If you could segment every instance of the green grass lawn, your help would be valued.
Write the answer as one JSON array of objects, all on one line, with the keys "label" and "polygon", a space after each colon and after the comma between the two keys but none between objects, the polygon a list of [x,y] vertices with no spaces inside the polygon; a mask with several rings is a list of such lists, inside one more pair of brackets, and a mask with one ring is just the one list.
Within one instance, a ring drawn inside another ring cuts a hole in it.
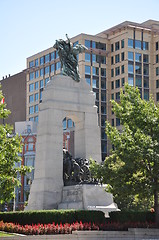
[{"label": "green grass lawn", "polygon": [[8,233],[0,232],[0,238],[3,237],[7,237],[14,236]]}]

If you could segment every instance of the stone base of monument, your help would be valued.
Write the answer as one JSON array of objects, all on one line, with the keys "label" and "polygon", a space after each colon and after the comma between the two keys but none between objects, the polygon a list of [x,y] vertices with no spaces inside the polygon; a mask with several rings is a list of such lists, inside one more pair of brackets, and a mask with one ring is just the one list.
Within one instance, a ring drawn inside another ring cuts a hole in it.
[{"label": "stone base of monument", "polygon": [[58,205],[58,209],[74,209],[95,210],[99,210],[104,212],[105,213],[105,217],[109,217],[109,212],[114,211],[120,211],[117,206],[113,201],[113,195],[105,191],[105,186],[90,184],[83,184],[81,185],[67,186],[63,187],[62,196],[62,202]]}]

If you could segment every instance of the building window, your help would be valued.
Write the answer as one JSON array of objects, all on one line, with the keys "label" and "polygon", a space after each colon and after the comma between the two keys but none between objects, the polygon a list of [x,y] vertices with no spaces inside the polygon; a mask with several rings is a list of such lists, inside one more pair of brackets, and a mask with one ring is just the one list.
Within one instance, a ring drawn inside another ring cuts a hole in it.
[{"label": "building window", "polygon": [[128,46],[129,48],[133,48],[133,39],[128,39]]},{"label": "building window", "polygon": [[124,61],[125,56],[124,58],[124,52],[122,52],[121,55],[121,61]]},{"label": "building window", "polygon": [[101,75],[102,77],[106,77],[106,69],[105,68],[101,68]]},{"label": "building window", "polygon": [[35,91],[34,90],[34,84],[30,84],[29,87],[29,92]]},{"label": "building window", "polygon": [[133,74],[134,72],[134,65],[129,63],[128,66],[128,73],[129,73]]},{"label": "building window", "polygon": [[44,68],[40,69],[40,76],[43,76],[44,74],[44,69],[42,69]]},{"label": "building window", "polygon": [[49,81],[49,78],[46,78],[45,81],[45,87]]},{"label": "building window", "polygon": [[124,40],[125,39],[121,40],[121,48],[124,48]]},{"label": "building window", "polygon": [[158,63],[158,58],[159,60],[158,55],[158,53],[156,56],[156,63]]},{"label": "building window", "polygon": [[156,52],[158,50],[158,46],[159,46],[157,41],[156,44]]},{"label": "building window", "polygon": [[98,80],[94,79],[92,81],[92,88],[97,88],[97,81]]},{"label": "building window", "polygon": [[105,103],[106,99],[106,94],[103,90],[101,93],[101,101],[104,101]]},{"label": "building window", "polygon": [[149,65],[147,64],[143,64],[143,71],[144,75],[149,75]]},{"label": "building window", "polygon": [[86,82],[90,85],[91,85],[91,82],[90,78],[85,78]]},{"label": "building window", "polygon": [[102,78],[101,81],[101,89],[106,89],[106,79]]},{"label": "building window", "polygon": [[40,89],[40,103],[42,100],[42,89]]},{"label": "building window", "polygon": [[89,66],[85,66],[85,74],[91,75],[91,67]]},{"label": "building window", "polygon": [[48,54],[46,55],[45,56],[45,63],[49,62],[50,58],[49,60],[49,54]]},{"label": "building window", "polygon": [[125,82],[125,78],[122,78],[121,81],[122,86],[124,86]]},{"label": "building window", "polygon": [[134,61],[134,53],[132,52],[128,52],[128,60],[130,61]]},{"label": "building window", "polygon": [[115,81],[116,88],[120,88],[120,79],[119,79]]},{"label": "building window", "polygon": [[[33,151],[33,148],[34,144],[32,143],[28,143],[28,151]],[[30,166],[32,165],[28,165],[26,166]]]},{"label": "building window", "polygon": [[55,60],[55,52],[52,52],[51,55],[51,61],[54,60]]},{"label": "building window", "polygon": [[29,98],[29,103],[35,102],[34,101],[34,95],[30,95]]},{"label": "building window", "polygon": [[34,72],[31,72],[29,75],[29,80],[33,80],[34,78]]},{"label": "building window", "polygon": [[44,86],[44,80],[40,80],[40,88],[43,88]]},{"label": "building window", "polygon": [[120,45],[119,41],[115,43],[115,51],[119,50],[120,49]]},{"label": "building window", "polygon": [[111,77],[114,77],[114,69],[111,69]]},{"label": "building window", "polygon": [[35,59],[35,65],[36,67],[39,66],[39,59]]},{"label": "building window", "polygon": [[142,65],[140,64],[137,65],[136,63],[135,68],[135,73],[138,74],[142,74]]},{"label": "building window", "polygon": [[140,53],[135,53],[135,61],[137,62],[141,62],[142,61],[142,57]]},{"label": "building window", "polygon": [[139,40],[135,40],[135,49],[141,49],[141,41]]},{"label": "building window", "polygon": [[143,54],[143,62],[145,63],[149,63],[149,55],[145,54]]},{"label": "building window", "polygon": [[43,65],[44,63],[44,57],[40,57],[40,65]]},{"label": "building window", "polygon": [[134,82],[133,79],[134,81],[133,77],[128,77],[128,83],[130,86],[134,86]]},{"label": "building window", "polygon": [[156,80],[156,88],[159,88],[159,80]]},{"label": "building window", "polygon": [[101,107],[101,114],[106,114],[106,107],[107,106],[103,105]]},{"label": "building window", "polygon": [[35,96],[35,101],[39,101],[39,93],[36,93]]},{"label": "building window", "polygon": [[48,74],[49,74],[49,66],[45,67],[45,75]]},{"label": "building window", "polygon": [[53,63],[51,66],[51,72],[54,72],[55,70],[55,65]]},{"label": "building window", "polygon": [[159,101],[159,92],[157,93],[156,94],[156,101]]},{"label": "building window", "polygon": [[114,94],[115,93],[111,94],[111,99],[114,100]]},{"label": "building window", "polygon": [[39,105],[37,105],[39,104],[35,105],[35,112],[36,114],[39,110]]},{"label": "building window", "polygon": [[99,74],[99,68],[95,67],[93,67],[92,70],[93,70],[93,74],[94,76],[98,76]]},{"label": "building window", "polygon": [[38,122],[38,116],[35,116],[35,120],[34,118],[35,122]]},{"label": "building window", "polygon": [[35,82],[35,90],[38,90],[39,88],[39,82]]},{"label": "building window", "polygon": [[143,42],[143,50],[149,50],[149,43],[144,41]]},{"label": "building window", "polygon": [[35,78],[38,78],[39,76],[39,70],[35,71]]},{"label": "building window", "polygon": [[111,44],[111,52],[114,52],[114,46],[115,45]]},{"label": "building window", "polygon": [[118,118],[116,118],[116,126],[120,126],[120,119]]},{"label": "building window", "polygon": [[57,62],[56,65],[56,70],[60,69],[61,67],[61,62]]},{"label": "building window", "polygon": [[159,67],[156,67],[156,76],[158,76],[159,74]]},{"label": "building window", "polygon": [[121,68],[121,73],[122,75],[125,71],[124,65],[122,65]]},{"label": "building window", "polygon": [[149,88],[149,77],[144,76],[144,88]]},{"label": "building window", "polygon": [[145,100],[149,100],[149,89],[144,89],[144,98]]},{"label": "building window", "polygon": [[29,114],[33,114],[34,112],[34,106],[30,106],[32,107],[29,107]]},{"label": "building window", "polygon": [[120,74],[120,67],[116,67],[115,70],[115,76],[121,75]]},{"label": "building window", "polygon": [[120,100],[120,92],[117,92],[116,95],[116,100]]},{"label": "building window", "polygon": [[106,64],[106,57],[104,56],[100,56],[100,59],[102,60],[100,60],[102,64]]},{"label": "building window", "polygon": [[140,87],[142,87],[142,77],[140,76],[136,76],[135,81],[135,86]]},{"label": "building window", "polygon": [[121,62],[120,61],[120,55],[118,54],[116,55],[115,56],[115,63]]},{"label": "building window", "polygon": [[111,59],[111,65],[115,64],[114,63],[114,56],[112,56]]},{"label": "building window", "polygon": [[90,40],[85,40],[85,46],[88,48],[92,47],[91,46]]},{"label": "building window", "polygon": [[89,53],[85,53],[85,60],[86,62],[90,62],[91,61],[91,57]]},{"label": "building window", "polygon": [[114,126],[114,119],[112,119],[112,121],[111,125]]},{"label": "building window", "polygon": [[113,91],[114,87],[114,81],[112,81],[111,84],[111,88]]},{"label": "building window", "polygon": [[34,61],[30,61],[32,62],[29,62],[29,68],[32,68],[34,65]]}]

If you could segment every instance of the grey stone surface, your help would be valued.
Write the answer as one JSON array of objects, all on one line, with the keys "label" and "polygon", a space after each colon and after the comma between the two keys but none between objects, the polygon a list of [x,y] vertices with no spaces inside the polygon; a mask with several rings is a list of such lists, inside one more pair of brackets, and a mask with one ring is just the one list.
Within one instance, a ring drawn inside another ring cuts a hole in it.
[{"label": "grey stone surface", "polygon": [[98,126],[98,121],[97,108],[95,105],[95,98],[94,93],[90,90],[90,86],[83,79],[79,82],[73,81],[69,76],[57,75],[48,83],[43,95],[42,102],[39,109],[39,122],[37,134],[37,140],[35,164],[35,169],[34,180],[32,185],[27,208],[24,210],[35,210],[56,208],[62,199],[63,179],[63,129],[62,122],[65,117],[71,118],[75,124],[75,158],[80,157],[89,159],[91,157],[100,163],[101,159],[101,153],[100,130]]}]

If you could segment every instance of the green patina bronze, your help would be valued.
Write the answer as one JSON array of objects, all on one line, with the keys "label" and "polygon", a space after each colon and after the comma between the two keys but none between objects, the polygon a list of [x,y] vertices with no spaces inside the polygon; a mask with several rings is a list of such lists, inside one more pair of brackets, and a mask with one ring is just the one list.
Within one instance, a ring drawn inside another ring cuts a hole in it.
[{"label": "green patina bronze", "polygon": [[62,39],[56,40],[56,42],[53,47],[57,50],[61,62],[62,72],[63,74],[72,77],[75,81],[79,82],[80,81],[80,77],[78,69],[78,61],[77,56],[78,54],[83,52],[87,49],[84,45],[78,44],[75,46],[74,47],[67,35],[66,33],[67,41],[65,41]]}]

